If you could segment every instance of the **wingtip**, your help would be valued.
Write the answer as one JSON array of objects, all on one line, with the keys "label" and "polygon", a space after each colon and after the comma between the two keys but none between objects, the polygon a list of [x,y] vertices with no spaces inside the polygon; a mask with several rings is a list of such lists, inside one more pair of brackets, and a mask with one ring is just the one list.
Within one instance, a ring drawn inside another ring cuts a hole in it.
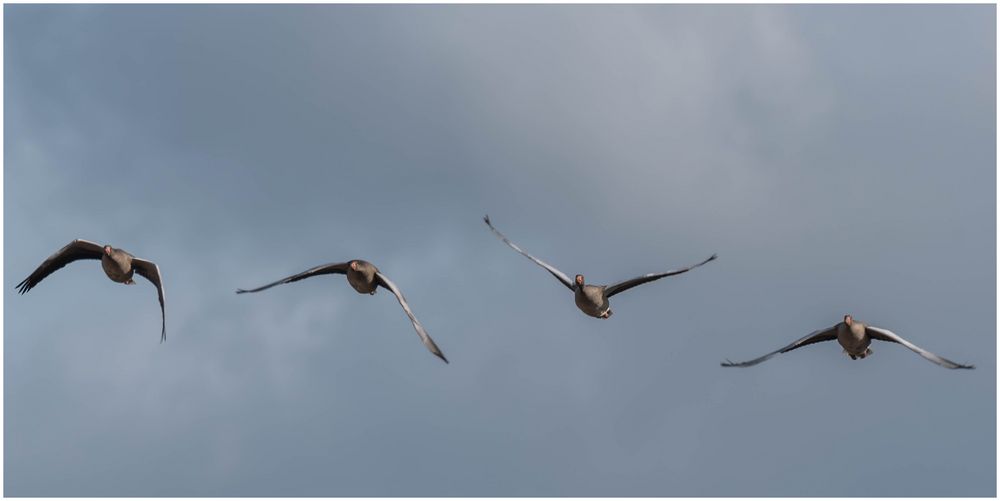
[{"label": "wingtip", "polygon": [[242,289],[238,289],[234,292],[237,294],[241,294],[246,293],[249,291]]},{"label": "wingtip", "polygon": [[486,224],[491,225],[491,222],[489,217],[487,213],[486,215],[484,215],[483,219]]}]

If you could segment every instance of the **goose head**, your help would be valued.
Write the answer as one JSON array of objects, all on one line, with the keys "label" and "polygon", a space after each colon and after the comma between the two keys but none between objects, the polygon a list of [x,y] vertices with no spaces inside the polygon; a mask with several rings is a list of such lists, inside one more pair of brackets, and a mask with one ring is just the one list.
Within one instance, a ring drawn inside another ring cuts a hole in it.
[{"label": "goose head", "polygon": [[103,251],[105,255],[110,256],[112,255],[113,248],[109,245],[105,245],[103,248]]},{"label": "goose head", "polygon": [[358,271],[359,267],[359,262],[356,260],[352,260],[349,264],[350,269],[354,271]]},{"label": "goose head", "polygon": [[843,321],[845,325],[850,326],[852,325],[853,321],[853,320],[852,316],[848,314],[844,316],[844,320]]},{"label": "goose head", "polygon": [[578,273],[575,277],[575,281],[576,285],[580,287],[584,286],[584,276]]}]

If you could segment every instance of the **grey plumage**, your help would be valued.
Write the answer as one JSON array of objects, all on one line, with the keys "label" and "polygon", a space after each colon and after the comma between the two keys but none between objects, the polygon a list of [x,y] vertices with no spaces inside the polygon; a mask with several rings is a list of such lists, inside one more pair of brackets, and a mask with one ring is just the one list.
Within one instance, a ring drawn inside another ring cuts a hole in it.
[{"label": "grey plumage", "polygon": [[956,363],[917,346],[888,330],[868,325],[855,320],[849,315],[845,315],[844,321],[829,328],[816,331],[780,349],[748,361],[735,363],[728,360],[722,363],[722,367],[747,367],[755,365],[767,360],[777,354],[788,352],[806,345],[824,341],[836,340],[843,348],[845,353],[853,359],[863,359],[872,354],[869,345],[872,339],[900,344],[924,358],[941,366],[951,369],[973,369],[975,366]]},{"label": "grey plumage", "polygon": [[165,321],[165,307],[164,290],[158,266],[153,262],[137,258],[122,249],[113,248],[109,245],[102,246],[91,241],[76,239],[65,246],[45,260],[25,279],[16,286],[20,294],[28,292],[51,274],[72,262],[85,259],[101,260],[102,267],[109,279],[119,283],[133,284],[132,274],[137,273],[147,279],[157,287],[158,298],[161,309],[161,343],[166,340]]},{"label": "grey plumage", "polygon": [[545,269],[574,293],[575,303],[581,311],[590,316],[601,318],[609,318],[612,314],[608,298],[637,286],[666,277],[681,274],[703,265],[718,258],[716,254],[699,263],[686,267],[659,273],[651,273],[610,285],[593,285],[584,283],[584,275],[576,275],[575,280],[571,281],[567,275],[556,268],[533,256],[521,249],[493,226],[487,214],[483,219],[492,232],[506,244],[527,258]]},{"label": "grey plumage", "polygon": [[450,363],[443,353],[416,318],[398,287],[383,274],[372,264],[364,260],[357,259],[346,262],[322,265],[254,289],[237,289],[237,294],[258,292],[277,285],[298,281],[307,278],[327,274],[345,274],[349,284],[358,292],[364,294],[373,294],[379,286],[391,292],[396,298],[411,322],[422,342],[429,351],[446,363]]}]

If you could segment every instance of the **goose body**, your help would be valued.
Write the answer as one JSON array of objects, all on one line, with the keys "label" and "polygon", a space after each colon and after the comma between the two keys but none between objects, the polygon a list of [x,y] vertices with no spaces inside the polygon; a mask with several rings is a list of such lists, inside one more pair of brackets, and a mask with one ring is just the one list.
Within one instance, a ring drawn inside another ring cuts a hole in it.
[{"label": "goose body", "polygon": [[494,227],[488,215],[483,220],[494,234],[510,247],[547,271],[573,292],[576,306],[586,315],[597,318],[608,319],[613,313],[610,307],[609,298],[617,294],[637,286],[666,277],[684,273],[716,259],[718,255],[714,254],[702,262],[683,268],[657,273],[651,273],[610,285],[595,285],[585,283],[584,275],[577,274],[572,282],[565,273],[527,253],[511,241]]},{"label": "goose body", "polygon": [[117,282],[130,285],[134,283],[132,279],[134,272],[132,265],[132,255],[120,249],[111,248],[101,255],[101,262],[102,268],[110,280]]},{"label": "goose body", "polygon": [[836,329],[837,341],[848,355],[853,359],[860,358],[864,358],[871,353],[870,346],[872,337],[867,333],[866,327],[862,322],[852,321],[851,323],[841,322],[836,325]]},{"label": "goose body", "polygon": [[349,266],[346,272],[346,277],[348,282],[358,293],[374,295],[376,291],[378,284],[376,277],[378,270],[374,265],[366,261],[360,260],[354,260],[355,266]]},{"label": "goose body", "polygon": [[575,304],[581,311],[590,316],[598,318],[609,318],[613,313],[610,308],[610,304],[605,292],[605,287],[586,284],[575,288],[574,293]]}]

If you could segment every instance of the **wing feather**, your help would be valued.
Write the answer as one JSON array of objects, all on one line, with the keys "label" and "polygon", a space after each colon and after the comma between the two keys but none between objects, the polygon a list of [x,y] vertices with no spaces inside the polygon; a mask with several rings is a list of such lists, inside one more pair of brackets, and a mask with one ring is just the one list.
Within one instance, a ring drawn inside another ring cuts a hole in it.
[{"label": "wing feather", "polygon": [[92,259],[101,260],[103,253],[103,246],[86,240],[76,239],[65,246],[49,257],[40,265],[25,279],[16,286],[20,294],[28,292],[50,274],[74,261],[84,259]]},{"label": "wing feather", "polygon": [[780,349],[749,361],[736,363],[728,360],[720,365],[724,367],[747,367],[755,365],[765,361],[777,354],[784,353],[810,344],[837,339],[836,326],[829,328],[815,331],[807,335]]},{"label": "wing feather", "polygon": [[245,293],[252,293],[261,291],[277,285],[289,283],[301,280],[318,275],[331,274],[346,274],[349,266],[350,261],[342,263],[333,263],[321,265],[310,269],[298,274],[283,278],[279,280],[257,288],[248,290],[244,289],[237,289],[236,293],[240,294]]},{"label": "wing feather", "polygon": [[607,298],[642,284],[660,279],[666,277],[681,274],[703,265],[718,258],[716,253],[701,262],[684,268],[658,273],[651,273],[615,284],[605,287],[605,294]]},{"label": "wing feather", "polygon": [[564,273],[552,266],[538,259],[524,251],[502,234],[492,225],[488,215],[483,219],[495,235],[496,235],[505,243],[512,248],[538,265],[546,269],[551,274],[572,291],[575,291],[575,285]]},{"label": "wing feather", "polygon": [[417,319],[410,308],[405,298],[396,285],[380,272],[377,272],[376,275],[379,285],[388,290],[395,296],[410,320],[413,326],[420,337],[424,345],[435,355],[441,359],[446,363],[450,363]]},{"label": "wing feather", "polygon": [[869,336],[873,339],[901,344],[922,357],[941,366],[951,369],[974,369],[974,365],[965,365],[954,362],[939,356],[915,345],[894,333],[888,330],[867,325],[866,329]]},{"label": "wing feather", "polygon": [[165,306],[164,289],[162,283],[159,267],[154,262],[136,258],[132,258],[132,264],[134,272],[144,277],[157,287],[158,298],[161,309],[162,329],[161,334],[161,343],[165,341],[166,337],[165,328]]}]

